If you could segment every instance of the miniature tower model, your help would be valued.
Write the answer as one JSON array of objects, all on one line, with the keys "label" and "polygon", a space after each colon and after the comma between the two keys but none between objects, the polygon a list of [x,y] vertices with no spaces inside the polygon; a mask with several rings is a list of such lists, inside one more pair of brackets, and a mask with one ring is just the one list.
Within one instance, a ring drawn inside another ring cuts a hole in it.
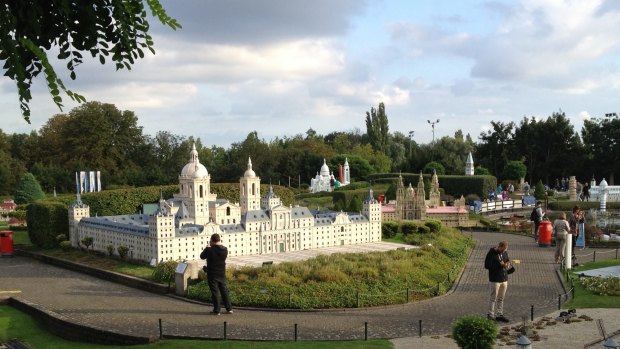
[{"label": "miniature tower model", "polygon": [[243,177],[240,178],[240,198],[241,214],[245,214],[249,211],[259,210],[261,202],[260,191],[260,178],[256,176],[255,172],[252,169],[252,165],[251,160],[252,159],[248,158],[248,162],[247,169]]},{"label": "miniature tower model", "polygon": [[268,192],[265,195],[261,200],[261,203],[262,209],[267,210],[272,210],[273,208],[281,205],[281,201],[279,197],[274,193],[272,185],[270,183]]},{"label": "miniature tower model", "polygon": [[570,176],[569,179],[569,187],[568,191],[569,195],[569,200],[572,201],[577,201],[577,197],[576,186],[577,188],[576,181],[576,177],[574,176]]},{"label": "miniature tower model", "polygon": [[405,206],[406,208],[405,192],[402,175],[399,174],[396,191],[396,217],[401,220],[406,218],[405,217]]},{"label": "miniature tower model", "polygon": [[348,158],[345,158],[345,162],[343,168],[344,172],[343,177],[344,180],[342,184],[346,185],[350,183],[350,167],[348,162]]},{"label": "miniature tower model", "polygon": [[380,239],[381,235],[381,205],[374,197],[372,187],[369,187],[369,192],[363,203],[363,207],[362,212],[368,218],[369,224],[369,239],[373,240]]},{"label": "miniature tower model", "polygon": [[209,207],[208,202],[215,199],[216,195],[210,194],[210,176],[205,166],[201,164],[198,157],[198,153],[194,144],[192,148],[190,161],[183,168],[179,177],[180,187],[181,191],[174,197],[183,199],[187,203],[187,207],[189,211],[188,216],[195,217],[195,224],[205,224],[209,222]]},{"label": "miniature tower model", "polygon": [[471,152],[469,152],[466,162],[465,167],[465,175],[468,176],[473,176],[474,174],[474,165],[473,158]]},{"label": "miniature tower model", "polygon": [[429,206],[432,207],[439,207],[440,203],[440,194],[438,181],[438,177],[435,170],[433,170],[433,172],[430,191],[429,194]]},{"label": "miniature tower model", "polygon": [[76,196],[76,200],[70,205],[68,209],[69,227],[69,239],[73,247],[78,247],[79,243],[79,239],[77,231],[77,226],[80,220],[85,217],[90,217],[89,206],[85,204],[81,201],[81,196],[79,190]]},{"label": "miniature tower model", "polygon": [[425,220],[426,218],[425,192],[423,177],[422,172],[420,172],[419,181],[418,180],[417,191],[415,201],[415,208],[416,206],[415,215],[415,219],[421,220]]}]

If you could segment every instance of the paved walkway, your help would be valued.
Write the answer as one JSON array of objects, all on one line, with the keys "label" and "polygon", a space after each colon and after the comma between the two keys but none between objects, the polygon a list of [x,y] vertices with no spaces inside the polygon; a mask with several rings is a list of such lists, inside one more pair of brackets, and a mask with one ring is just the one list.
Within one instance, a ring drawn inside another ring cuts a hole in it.
[{"label": "paved walkway", "polygon": [[249,339],[288,340],[293,338],[294,324],[298,324],[298,339],[364,339],[364,322],[368,323],[368,338],[391,338],[417,336],[419,320],[423,320],[424,335],[449,333],[451,321],[462,315],[475,313],[484,314],[487,302],[487,275],[482,263],[486,252],[500,240],[508,240],[510,258],[522,260],[510,280],[505,308],[506,315],[517,321],[530,315],[530,305],[535,305],[536,317],[557,310],[558,294],[565,293],[555,271],[556,266],[553,262],[553,248],[539,248],[527,237],[494,233],[474,233],[473,236],[478,242],[466,266],[456,290],[449,295],[411,304],[374,308],[308,312],[288,311],[263,311],[236,309],[234,315],[209,316],[210,307],[149,293],[41,263],[24,257],[0,258],[0,290],[22,290],[15,297],[40,305],[44,309],[60,314],[73,321],[121,333],[155,337],[159,335],[158,319],[162,318],[164,334],[221,338],[226,320],[228,339]]}]

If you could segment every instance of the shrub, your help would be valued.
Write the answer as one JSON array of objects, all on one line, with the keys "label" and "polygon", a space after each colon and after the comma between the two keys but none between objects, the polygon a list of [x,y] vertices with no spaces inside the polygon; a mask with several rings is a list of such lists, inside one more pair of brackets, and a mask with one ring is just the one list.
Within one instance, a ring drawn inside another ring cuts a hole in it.
[{"label": "shrub", "polygon": [[158,264],[155,268],[152,275],[153,280],[157,282],[167,282],[169,286],[174,278],[175,270],[178,264],[178,261],[170,260]]},{"label": "shrub", "polygon": [[459,347],[466,349],[492,349],[498,332],[498,326],[494,321],[479,315],[466,315],[453,322],[452,335]]},{"label": "shrub", "polygon": [[70,250],[71,250],[72,246],[71,242],[66,240],[62,241],[61,240],[60,245],[59,243],[61,249],[66,252]]},{"label": "shrub", "polygon": [[31,241],[34,245],[44,248],[53,248],[57,246],[56,236],[61,232],[68,232],[68,218],[67,205],[59,202],[43,202],[39,201],[28,205],[27,212],[27,218],[28,234]]},{"label": "shrub", "polygon": [[56,236],[56,240],[58,244],[62,243],[63,241],[67,240],[66,235],[64,234],[60,234]]},{"label": "shrub", "polygon": [[121,245],[117,247],[117,251],[121,259],[125,259],[129,251],[129,249],[128,247],[124,245]]},{"label": "shrub", "polygon": [[406,236],[414,233],[417,232],[419,225],[418,225],[413,222],[406,221],[401,223],[400,230],[402,233],[402,234]]},{"label": "shrub", "polygon": [[82,239],[81,242],[86,248],[87,252],[89,249],[91,245],[92,247],[94,241],[92,237],[86,237]]},{"label": "shrub", "polygon": [[431,233],[436,233],[440,232],[442,225],[441,221],[437,220],[428,220],[425,222],[425,226],[428,227]]},{"label": "shrub", "polygon": [[474,201],[479,201],[482,199],[476,194],[468,194],[465,198],[466,204],[471,205],[473,205]]},{"label": "shrub", "polygon": [[417,231],[420,234],[426,235],[431,233],[431,230],[429,226],[423,225],[419,225]]},{"label": "shrub", "polygon": [[113,245],[111,244],[107,245],[106,247],[108,254],[110,257],[114,255],[114,251],[115,249]]},{"label": "shrub", "polygon": [[387,222],[382,222],[382,234],[383,238],[391,238],[395,236],[398,230],[398,224],[397,222],[389,221],[385,221]]},{"label": "shrub", "polygon": [[539,180],[535,187],[535,189],[534,196],[535,196],[537,200],[544,200],[545,196],[545,189],[543,184],[541,180]]}]

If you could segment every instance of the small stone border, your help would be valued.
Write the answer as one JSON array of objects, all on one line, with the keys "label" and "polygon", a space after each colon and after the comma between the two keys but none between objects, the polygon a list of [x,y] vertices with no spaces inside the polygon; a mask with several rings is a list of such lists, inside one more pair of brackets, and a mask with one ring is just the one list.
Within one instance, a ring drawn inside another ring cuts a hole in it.
[{"label": "small stone border", "polygon": [[91,326],[84,325],[73,322],[63,315],[45,309],[39,305],[23,300],[19,300],[15,298],[9,298],[7,303],[11,306],[31,316],[47,330],[57,336],[68,340],[111,345],[130,345],[147,344],[155,342],[155,338],[122,334],[117,333]]},{"label": "small stone border", "polygon": [[157,294],[165,294],[169,293],[168,286],[139,278],[123,274],[96,268],[66,260],[29,251],[18,249],[14,250],[17,255],[24,256],[38,260],[42,262],[89,275],[102,279],[118,283],[130,287],[139,289]]}]

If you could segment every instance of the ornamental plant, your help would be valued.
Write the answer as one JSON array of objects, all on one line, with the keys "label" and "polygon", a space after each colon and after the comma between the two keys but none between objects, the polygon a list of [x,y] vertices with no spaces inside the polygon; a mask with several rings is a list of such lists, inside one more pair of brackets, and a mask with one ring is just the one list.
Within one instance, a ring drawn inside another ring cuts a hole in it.
[{"label": "ornamental plant", "polygon": [[494,321],[479,315],[466,315],[459,318],[453,323],[452,335],[459,347],[466,349],[492,349],[497,335],[499,331],[498,325]]}]

